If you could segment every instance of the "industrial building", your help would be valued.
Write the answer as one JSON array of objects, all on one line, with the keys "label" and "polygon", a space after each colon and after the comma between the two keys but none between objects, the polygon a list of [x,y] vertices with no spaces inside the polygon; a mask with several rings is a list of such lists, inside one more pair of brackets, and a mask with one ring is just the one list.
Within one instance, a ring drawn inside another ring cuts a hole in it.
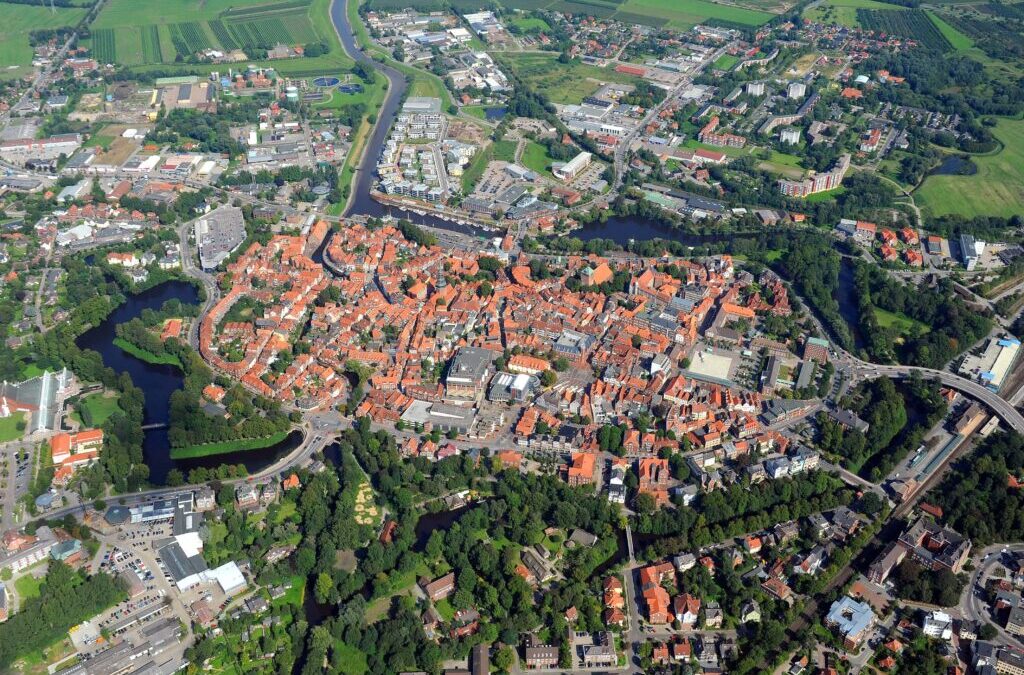
[{"label": "industrial building", "polygon": [[1022,343],[1015,338],[1008,336],[1001,338],[991,338],[981,355],[969,354],[964,357],[959,369],[959,375],[978,382],[994,392],[998,392],[1016,360]]}]

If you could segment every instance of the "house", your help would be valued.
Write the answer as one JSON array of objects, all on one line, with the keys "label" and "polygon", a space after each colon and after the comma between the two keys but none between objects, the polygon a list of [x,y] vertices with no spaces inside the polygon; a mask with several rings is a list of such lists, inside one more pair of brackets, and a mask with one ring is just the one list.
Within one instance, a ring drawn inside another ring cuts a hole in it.
[{"label": "house", "polygon": [[724,620],[724,613],[719,604],[714,601],[710,601],[706,604],[705,611],[705,616],[704,625],[706,629],[717,629],[721,628]]},{"label": "house", "polygon": [[696,566],[696,557],[691,553],[687,553],[674,556],[673,563],[679,573],[683,573]]},{"label": "house", "polygon": [[433,581],[428,581],[425,579],[420,579],[420,586],[424,592],[431,601],[436,602],[447,598],[454,592],[455,586],[455,572],[451,572]]},{"label": "house", "polygon": [[761,621],[761,614],[760,609],[756,601],[752,599],[746,602],[741,609],[739,616],[741,623],[756,623]]},{"label": "house", "polygon": [[98,460],[100,449],[103,445],[104,433],[102,429],[87,429],[74,434],[58,433],[51,439],[51,452],[54,465],[82,466]]},{"label": "house", "polygon": [[597,475],[597,457],[596,453],[582,452],[572,454],[570,463],[566,467],[566,480],[570,486],[578,486],[591,485],[596,481]]},{"label": "house", "polygon": [[692,629],[696,624],[698,620],[701,607],[701,603],[700,599],[687,593],[678,596],[674,599],[673,604],[675,619],[682,625],[684,629]]}]

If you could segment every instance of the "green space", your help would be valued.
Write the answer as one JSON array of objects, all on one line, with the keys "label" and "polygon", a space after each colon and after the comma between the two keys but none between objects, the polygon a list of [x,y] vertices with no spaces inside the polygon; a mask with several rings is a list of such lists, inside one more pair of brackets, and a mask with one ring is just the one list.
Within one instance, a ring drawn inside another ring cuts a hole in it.
[{"label": "green space", "polygon": [[5,442],[13,441],[21,438],[24,434],[26,426],[25,412],[15,412],[5,418],[0,418],[0,443]]},{"label": "green space", "polygon": [[527,168],[539,174],[552,176],[550,168],[554,159],[549,155],[545,146],[531,140],[527,145],[521,157],[521,163]]},{"label": "green space", "polygon": [[924,324],[909,317],[904,314],[892,312],[876,307],[875,306],[874,311],[876,319],[881,327],[886,329],[895,328],[901,334],[909,334],[915,327],[926,332],[929,328]]},{"label": "green space", "polygon": [[586,97],[592,94],[602,85],[611,82],[636,85],[640,80],[634,76],[617,72],[613,69],[590,65],[575,61],[565,64],[557,62],[557,54],[531,54],[508,54],[503,58],[517,74],[525,80],[532,89],[547,96],[553,103],[568,104],[578,104]]},{"label": "green space", "polygon": [[45,371],[36,364],[34,363],[28,363],[22,370],[22,377],[25,379],[29,379],[43,375]]},{"label": "green space", "polygon": [[29,33],[36,30],[73,26],[83,19],[87,11],[85,8],[52,8],[41,6],[0,3],[0,79],[11,79],[30,74],[33,50],[29,42]]},{"label": "green space", "polygon": [[628,0],[620,6],[620,13],[650,17],[667,20],[670,27],[681,29],[688,29],[697,24],[712,20],[745,26],[758,26],[772,19],[774,15],[767,12],[731,5],[718,4],[704,0]]},{"label": "green space", "polygon": [[38,578],[31,573],[27,573],[15,580],[14,585],[16,591],[19,599],[19,606],[23,606],[26,601],[32,598],[38,597],[44,580],[43,576]]},{"label": "green space", "polygon": [[116,337],[113,342],[118,348],[134,357],[151,364],[156,365],[171,365],[182,369],[182,364],[179,358],[172,354],[155,354],[137,346],[120,337]]},{"label": "green space", "polygon": [[496,141],[493,145],[493,160],[505,161],[511,163],[515,161],[515,154],[518,144],[516,141]]},{"label": "green space", "polygon": [[171,448],[171,459],[188,459],[265,448],[281,442],[289,435],[290,431],[282,431],[266,437],[245,439],[235,439],[227,441],[188,446],[177,448]]},{"label": "green space", "polygon": [[857,9],[886,10],[899,10],[900,6],[874,0],[824,0],[804,13],[804,17],[813,21],[824,23],[835,23],[851,27],[860,27],[857,15]]},{"label": "green space", "polygon": [[363,91],[356,93],[343,93],[334,88],[324,91],[325,99],[312,105],[315,109],[338,109],[357,104],[364,104],[368,110],[373,111],[386,94],[387,79],[381,74],[373,84],[368,84],[353,76],[350,83],[362,85]]},{"label": "green space", "polygon": [[488,145],[474,154],[465,168],[461,177],[461,186],[463,193],[469,194],[482,176],[488,163],[494,158],[494,143]]},{"label": "green space", "polygon": [[542,31],[546,31],[550,30],[550,26],[543,19],[536,17],[515,17],[506,22],[510,25],[515,26],[524,32]]},{"label": "green space", "polygon": [[729,54],[723,54],[712,64],[712,68],[725,71],[731,70],[739,61],[739,57]]},{"label": "green space", "polygon": [[336,640],[333,644],[332,649],[336,657],[337,662],[341,664],[340,670],[336,671],[344,675],[362,675],[369,671],[369,667],[366,654],[357,648]]},{"label": "green space", "polygon": [[96,393],[79,400],[76,406],[77,415],[84,425],[92,427],[100,427],[111,415],[120,410],[117,395],[109,396],[102,393]]},{"label": "green space", "polygon": [[1020,189],[1024,182],[1024,120],[1000,119],[992,132],[1003,145],[1002,150],[992,155],[981,155],[971,158],[979,170],[974,175],[929,175],[913,194],[917,204],[933,216],[952,214],[970,217],[986,215],[1007,217],[1024,213],[1024,190]]},{"label": "green space", "polygon": [[492,106],[478,105],[472,105],[470,106],[464,106],[460,109],[470,116],[482,120],[486,120],[486,109]]},{"label": "green space", "polygon": [[973,40],[959,31],[955,28],[947,23],[934,12],[930,10],[924,10],[939,31],[952,47],[955,51],[962,51],[970,49],[974,46]]}]

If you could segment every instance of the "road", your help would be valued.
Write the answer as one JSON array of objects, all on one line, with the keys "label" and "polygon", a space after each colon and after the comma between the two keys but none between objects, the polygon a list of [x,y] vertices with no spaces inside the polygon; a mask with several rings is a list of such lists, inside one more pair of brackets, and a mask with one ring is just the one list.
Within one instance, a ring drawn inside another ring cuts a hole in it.
[{"label": "road", "polygon": [[213,307],[220,296],[219,288],[213,276],[201,269],[197,264],[198,252],[193,252],[190,247],[190,234],[194,231],[195,221],[207,216],[205,215],[182,224],[179,229],[179,236],[180,256],[183,270],[185,274],[201,282],[205,291],[206,299],[197,316],[191,323],[188,337],[190,346],[195,350],[199,351],[199,330],[202,319]]},{"label": "road", "polygon": [[1011,645],[1019,648],[1022,643],[1020,639],[1010,634],[1001,626],[993,621],[984,598],[984,587],[987,579],[991,577],[994,569],[1001,564],[1002,552],[1024,553],[1024,544],[1016,543],[1014,544],[994,544],[974,553],[971,560],[975,568],[970,577],[970,581],[962,592],[959,605],[962,618],[976,621],[982,624],[989,623],[997,630],[997,636],[994,641],[1002,645]]}]

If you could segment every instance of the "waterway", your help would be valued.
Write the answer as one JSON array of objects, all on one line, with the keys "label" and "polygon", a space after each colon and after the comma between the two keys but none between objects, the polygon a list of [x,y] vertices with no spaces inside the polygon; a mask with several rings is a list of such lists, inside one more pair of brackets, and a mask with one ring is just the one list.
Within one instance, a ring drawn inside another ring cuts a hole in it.
[{"label": "waterway", "polygon": [[[169,420],[169,403],[171,395],[183,386],[183,375],[174,366],[149,364],[124,352],[112,342],[116,337],[116,326],[138,317],[146,309],[158,310],[167,300],[176,299],[186,304],[198,304],[198,289],[191,283],[180,281],[169,281],[141,293],[131,296],[105,320],[79,337],[77,343],[80,348],[94,350],[102,356],[104,364],[119,373],[128,373],[132,380],[145,394],[143,425],[166,425]],[[172,468],[177,468],[185,472],[194,467],[214,467],[224,464],[244,464],[250,472],[258,471],[297,447],[302,439],[302,433],[294,432],[283,441],[269,448],[183,460],[171,460],[167,428],[148,429],[144,432],[143,451],[144,460],[150,469],[150,482],[161,485]]]}]

